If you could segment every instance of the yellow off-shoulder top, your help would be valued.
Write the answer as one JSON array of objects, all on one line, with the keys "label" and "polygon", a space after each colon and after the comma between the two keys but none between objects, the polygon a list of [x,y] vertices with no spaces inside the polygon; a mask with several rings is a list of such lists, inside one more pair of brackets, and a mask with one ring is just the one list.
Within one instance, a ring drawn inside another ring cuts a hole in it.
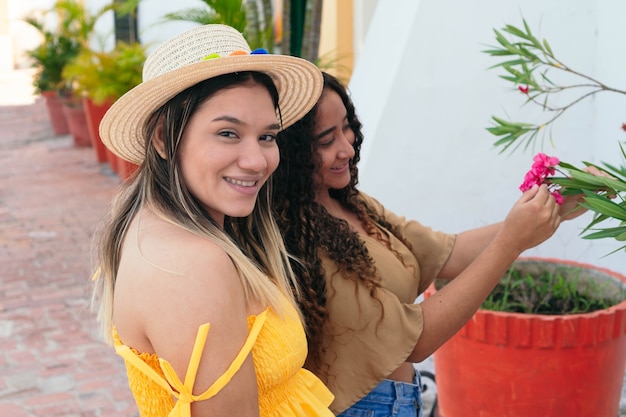
[{"label": "yellow off-shoulder top", "polygon": [[219,392],[239,369],[251,351],[256,372],[261,417],[285,417],[308,416],[333,417],[328,407],[334,396],[315,375],[303,368],[307,353],[306,338],[301,324],[295,313],[280,317],[269,307],[257,316],[248,317],[249,334],[244,346],[225,373],[206,391],[199,395],[192,395],[195,378],[210,326],[208,323],[199,327],[187,372],[184,381],[180,380],[168,362],[155,354],[141,353],[123,344],[114,328],[113,335],[116,352],[124,358],[130,387],[138,407],[141,417],[190,417],[190,406],[192,402],[209,399]]}]

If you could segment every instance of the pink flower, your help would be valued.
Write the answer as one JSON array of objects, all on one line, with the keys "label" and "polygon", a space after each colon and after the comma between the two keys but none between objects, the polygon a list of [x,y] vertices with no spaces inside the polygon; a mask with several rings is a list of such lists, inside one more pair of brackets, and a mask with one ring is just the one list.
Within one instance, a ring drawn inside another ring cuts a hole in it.
[{"label": "pink flower", "polygon": [[555,171],[555,166],[559,164],[560,160],[556,157],[550,157],[543,153],[537,153],[534,158],[533,169],[536,169],[537,173],[544,176],[549,175],[554,175]]},{"label": "pink flower", "polygon": [[518,86],[519,91],[524,94],[528,94],[529,92],[529,86],[524,86],[526,87],[520,86]]},{"label": "pink flower", "polygon": [[526,173],[523,183],[520,185],[519,189],[523,192],[524,192],[532,188],[533,185],[539,185],[543,182],[543,178],[541,175],[537,175],[537,173],[532,169]]},{"label": "pink flower", "polygon": [[555,174],[556,170],[555,168],[560,162],[558,158],[549,156],[543,153],[539,153],[534,156],[533,161],[534,161],[530,170],[525,174],[523,182],[519,188],[522,192],[524,192],[530,189],[535,185],[547,184],[551,189],[551,193],[554,197],[558,205],[563,203],[563,198],[558,189],[551,183],[547,177]]},{"label": "pink flower", "polygon": [[551,192],[552,195],[555,199],[557,204],[561,205],[563,203],[564,199],[560,192],[557,190]]}]

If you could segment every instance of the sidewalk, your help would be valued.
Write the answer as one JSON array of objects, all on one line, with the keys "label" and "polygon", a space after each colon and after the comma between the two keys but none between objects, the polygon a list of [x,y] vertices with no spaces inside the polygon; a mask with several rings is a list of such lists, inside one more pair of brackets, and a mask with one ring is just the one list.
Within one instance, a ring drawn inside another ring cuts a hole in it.
[{"label": "sidewalk", "polygon": [[138,415],[128,387],[123,362],[100,337],[98,325],[90,309],[90,241],[95,227],[105,211],[111,196],[119,181],[100,167],[91,148],[76,148],[69,136],[53,136],[43,100],[33,100],[27,82],[28,72],[16,72],[0,75],[0,201],[0,417],[134,417]]}]

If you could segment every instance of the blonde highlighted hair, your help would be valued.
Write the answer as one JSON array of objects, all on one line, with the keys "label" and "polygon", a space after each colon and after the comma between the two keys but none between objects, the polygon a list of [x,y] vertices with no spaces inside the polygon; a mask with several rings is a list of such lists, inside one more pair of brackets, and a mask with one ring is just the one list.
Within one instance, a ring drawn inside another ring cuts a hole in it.
[{"label": "blonde highlighted hair", "polygon": [[[178,94],[153,114],[145,127],[147,140],[145,147],[146,157],[133,178],[121,188],[113,202],[107,217],[101,225],[95,236],[94,248],[95,284],[93,295],[93,305],[98,307],[98,317],[102,325],[105,337],[110,340],[112,328],[113,300],[116,275],[120,262],[122,246],[130,223],[138,214],[142,207],[147,206],[163,219],[199,236],[205,237],[218,245],[227,253],[238,271],[247,301],[254,299],[270,306],[281,315],[284,311],[284,296],[297,309],[293,294],[298,289],[281,235],[271,213],[271,179],[262,187],[252,213],[244,218],[226,218],[223,229],[211,218],[197,199],[190,193],[182,179],[177,159],[177,153],[186,125],[197,108],[219,90],[244,85],[262,85],[268,90],[279,114],[277,91],[269,76],[256,72],[241,72],[216,77],[202,82]],[[165,145],[166,159],[160,158],[151,141],[156,134],[161,136]]]}]

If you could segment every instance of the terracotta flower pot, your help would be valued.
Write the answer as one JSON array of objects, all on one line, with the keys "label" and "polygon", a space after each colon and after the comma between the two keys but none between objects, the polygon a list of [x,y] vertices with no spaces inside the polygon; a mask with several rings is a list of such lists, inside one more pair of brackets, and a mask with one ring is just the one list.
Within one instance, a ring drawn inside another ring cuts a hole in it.
[{"label": "terracotta flower pot", "polygon": [[[436,352],[434,356],[437,384],[439,417],[526,417],[530,416],[553,417],[616,417],[618,413],[626,361],[626,300],[612,307],[586,314],[556,315],[544,315],[513,313],[479,310],[465,326]],[[539,268],[549,265],[580,267],[580,279],[592,281],[616,294],[626,286],[626,277],[614,272],[588,265],[565,261],[532,258],[516,261]],[[433,284],[424,294],[430,297],[436,290]]]},{"label": "terracotta flower pot", "polygon": [[112,152],[108,149],[105,149],[106,157],[108,163],[113,173],[118,174],[120,167],[119,167],[121,159],[118,157]]},{"label": "terracotta flower pot", "polygon": [[44,91],[40,94],[44,97],[48,113],[53,130],[56,135],[63,135],[69,133],[69,128],[66,119],[65,115],[62,108],[62,104],[57,95],[56,91]]},{"label": "terracotta flower pot", "polygon": [[118,169],[117,173],[122,181],[126,181],[130,179],[139,166],[133,163],[124,160],[119,157],[117,163]]},{"label": "terracotta flower pot", "polygon": [[92,141],[89,133],[85,111],[82,105],[77,105],[74,103],[71,104],[63,103],[63,111],[66,117],[70,133],[74,140],[74,144],[79,147],[84,147],[91,146]]},{"label": "terracotta flower pot", "polygon": [[92,146],[95,152],[97,161],[101,163],[107,162],[107,157],[106,148],[102,142],[99,133],[99,125],[106,112],[112,104],[112,101],[107,101],[101,104],[95,104],[91,98],[83,97],[82,102],[85,112],[87,127],[90,133],[90,138],[92,141]]}]

